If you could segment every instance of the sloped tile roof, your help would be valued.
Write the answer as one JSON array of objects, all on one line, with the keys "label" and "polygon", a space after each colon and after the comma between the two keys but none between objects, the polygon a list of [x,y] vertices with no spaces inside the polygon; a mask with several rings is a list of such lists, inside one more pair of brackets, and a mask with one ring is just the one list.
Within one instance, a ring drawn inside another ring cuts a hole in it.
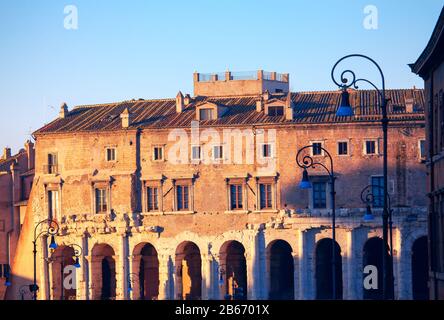
[{"label": "sloped tile roof", "polygon": [[[271,124],[299,124],[365,122],[379,120],[381,113],[378,104],[378,93],[373,90],[350,90],[350,101],[355,110],[355,116],[345,118],[336,116],[336,111],[338,107],[341,95],[340,91],[310,92],[304,92],[290,93],[294,108],[294,120],[286,120],[284,116],[268,116],[263,112],[256,112],[256,102],[261,96],[201,97],[195,97],[190,104],[185,107],[182,113],[176,113],[175,99],[143,100],[136,100],[96,105],[78,106],[68,113],[68,117],[56,119],[35,132],[36,135],[55,133],[110,131],[122,129],[120,115],[128,107],[132,117],[130,129],[190,127],[191,121],[196,119],[195,110],[195,105],[205,101],[212,102],[227,107],[224,115],[216,120],[199,121],[201,126],[233,126]],[[399,89],[395,90],[387,90],[387,98],[391,100],[388,105],[389,118],[393,121],[424,121],[424,91],[420,89]],[[405,102],[407,98],[413,98],[415,108],[413,113],[406,113]],[[285,102],[286,94],[273,94],[270,98],[278,98]]]}]

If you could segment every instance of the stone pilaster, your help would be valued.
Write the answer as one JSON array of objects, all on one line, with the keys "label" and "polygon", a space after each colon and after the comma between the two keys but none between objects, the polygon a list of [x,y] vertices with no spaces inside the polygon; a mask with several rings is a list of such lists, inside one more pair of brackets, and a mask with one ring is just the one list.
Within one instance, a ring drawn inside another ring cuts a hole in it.
[{"label": "stone pilaster", "polygon": [[300,294],[299,298],[302,300],[311,300],[315,299],[315,285],[316,287],[315,278],[314,262],[315,240],[315,235],[317,231],[312,229],[302,231],[301,242],[303,255],[302,256],[302,260],[300,266],[300,278],[299,282],[300,286]]},{"label": "stone pilaster", "polygon": [[175,279],[174,270],[174,266],[171,259],[170,255],[164,254],[158,256],[159,262],[159,293],[158,300],[168,300],[175,299],[174,284]]}]

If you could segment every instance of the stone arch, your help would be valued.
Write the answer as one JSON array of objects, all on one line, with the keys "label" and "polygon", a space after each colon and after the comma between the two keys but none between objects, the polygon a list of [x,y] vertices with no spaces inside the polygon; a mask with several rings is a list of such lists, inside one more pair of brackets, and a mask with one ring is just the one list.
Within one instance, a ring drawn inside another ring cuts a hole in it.
[{"label": "stone arch", "polygon": [[[316,293],[316,299],[333,299],[333,294],[332,255],[333,248],[332,247],[332,238],[323,238],[316,243],[315,254],[315,271]],[[337,242],[334,243],[335,251],[335,269],[336,299],[342,299],[343,293],[343,286],[342,261],[341,248]]]},{"label": "stone arch", "polygon": [[412,275],[412,296],[414,300],[429,300],[428,277],[428,271],[429,267],[428,262],[428,241],[427,236],[421,236],[414,241],[412,247],[411,265]]},{"label": "stone arch", "polygon": [[246,300],[247,298],[248,285],[247,280],[247,270],[244,246],[239,241],[233,240],[228,240],[221,247],[219,253],[220,264],[219,269],[219,284],[222,295],[225,299],[242,300]]},{"label": "stone arch", "polygon": [[202,275],[201,271],[202,267],[202,261],[199,247],[193,242],[189,241],[184,241],[177,246],[175,257],[176,272],[177,298],[183,300],[200,300],[202,296]]},{"label": "stone arch", "polygon": [[[363,288],[363,298],[367,300],[383,300],[383,273],[384,275],[383,266],[383,240],[380,236],[375,236],[368,239],[365,243],[363,249],[363,269],[369,265],[375,266],[377,271],[378,284],[376,289],[369,289]],[[391,259],[389,247],[387,245],[386,252],[389,260]],[[389,292],[393,292],[393,288],[388,288]],[[367,275],[368,274],[363,274],[363,280]]]},{"label": "stone arch", "polygon": [[72,247],[63,245],[59,245],[54,251],[51,255],[52,273],[52,282],[51,287],[53,295],[53,300],[76,300],[76,284],[71,288],[66,288],[64,285],[65,276],[64,271],[67,266],[71,266],[75,264],[75,258],[74,260],[75,253]]},{"label": "stone arch", "polygon": [[269,276],[269,280],[268,289],[269,287],[268,298],[271,300],[294,300],[294,264],[292,252],[293,252],[291,245],[287,241],[278,239],[273,241],[267,246],[266,253],[267,268]]},{"label": "stone arch", "polygon": [[115,251],[109,244],[97,244],[92,248],[91,255],[91,262],[92,274],[93,300],[114,300],[116,297],[116,270]]},{"label": "stone arch", "polygon": [[137,299],[144,300],[157,300],[159,293],[159,262],[157,250],[155,248],[151,243],[144,242],[138,244],[133,251],[133,274],[130,280],[133,292],[134,292]]}]

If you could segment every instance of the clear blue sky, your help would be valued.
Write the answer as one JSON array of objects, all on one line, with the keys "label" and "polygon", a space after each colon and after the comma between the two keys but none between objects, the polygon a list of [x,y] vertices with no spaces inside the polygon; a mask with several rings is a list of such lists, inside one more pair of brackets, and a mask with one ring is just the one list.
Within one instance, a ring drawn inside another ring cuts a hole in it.
[{"label": "clear blue sky", "polygon": [[[272,0],[213,0],[163,1],[41,0],[0,0],[0,147],[9,146],[16,152],[32,132],[57,116],[61,102],[66,101],[69,107],[81,104],[112,102],[135,98],[174,97],[177,92],[192,93],[192,73],[232,70],[239,71],[260,69],[290,73],[292,91],[327,90],[337,89],[330,80],[330,69],[338,58],[349,53],[364,53],[376,59],[384,70],[388,88],[424,87],[421,79],[410,72],[407,64],[415,61],[429,39],[443,4],[443,0],[384,0]],[[379,15],[378,30],[368,30],[363,27],[365,5],[376,5]],[[78,30],[65,30],[64,25],[64,8],[67,4],[78,7]],[[377,75],[366,64],[352,61],[350,65],[361,75],[378,81]]]}]

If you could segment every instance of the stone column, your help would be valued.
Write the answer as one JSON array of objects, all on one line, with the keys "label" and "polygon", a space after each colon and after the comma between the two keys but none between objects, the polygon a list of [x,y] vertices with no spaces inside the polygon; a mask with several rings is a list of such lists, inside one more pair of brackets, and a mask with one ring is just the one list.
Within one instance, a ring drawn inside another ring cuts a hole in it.
[{"label": "stone column", "polygon": [[174,286],[175,277],[174,272],[174,266],[171,259],[170,255],[166,254],[158,255],[159,263],[159,293],[158,300],[166,300],[175,299]]},{"label": "stone column", "polygon": [[245,252],[245,256],[247,269],[247,287],[248,285],[247,294],[247,298],[250,300],[258,300],[260,294],[259,289],[258,272],[257,272],[259,265],[259,259],[257,243],[257,239],[258,231],[256,230],[251,230],[249,237],[249,250]]},{"label": "stone column", "polygon": [[299,253],[293,253],[292,255],[293,259],[294,271],[294,299],[296,300],[300,299],[300,293],[301,295],[300,288],[300,272],[301,274],[300,265],[300,260]]},{"label": "stone column", "polygon": [[409,235],[409,230],[404,230],[404,228],[400,230],[394,228],[393,231],[393,272],[395,279],[395,299],[405,300],[413,298],[412,287],[412,277],[411,262],[412,254],[411,247],[412,243],[410,243],[408,233]]},{"label": "stone column", "polygon": [[302,231],[301,239],[302,251],[302,259],[300,262],[300,278],[299,282],[300,286],[300,300],[311,300],[315,299],[316,294],[315,289],[315,277],[314,262],[315,240],[315,235],[317,231],[312,229]]},{"label": "stone column", "polygon": [[131,274],[131,279],[127,279],[127,282],[130,281],[132,290],[128,292],[128,298],[132,300],[138,300],[141,298],[140,295],[140,289],[144,284],[140,282],[139,270],[142,257],[141,255],[131,255],[127,257],[128,261],[128,273]]},{"label": "stone column", "polygon": [[94,300],[94,294],[93,275],[93,259],[91,255],[89,255],[84,257],[85,262],[86,260],[87,267],[85,271],[85,272],[87,279],[85,287],[85,291],[84,293],[88,300]]},{"label": "stone column", "polygon": [[119,242],[118,252],[114,258],[116,265],[116,300],[124,300],[128,298],[128,278],[129,274],[128,263],[127,256],[128,258],[128,242],[127,244],[128,238],[126,234],[121,232]]},{"label": "stone column", "polygon": [[202,254],[202,264],[201,268],[202,276],[202,300],[209,300],[213,296],[212,283],[212,277],[211,270],[213,261],[213,257],[209,254]]},{"label": "stone column", "polygon": [[348,231],[347,236],[347,243],[349,252],[348,265],[348,271],[345,275],[347,280],[346,285],[347,291],[346,289],[347,294],[343,299],[355,300],[359,300],[363,299],[363,251],[365,242],[367,238],[368,230],[367,228],[360,227],[352,230]]}]

